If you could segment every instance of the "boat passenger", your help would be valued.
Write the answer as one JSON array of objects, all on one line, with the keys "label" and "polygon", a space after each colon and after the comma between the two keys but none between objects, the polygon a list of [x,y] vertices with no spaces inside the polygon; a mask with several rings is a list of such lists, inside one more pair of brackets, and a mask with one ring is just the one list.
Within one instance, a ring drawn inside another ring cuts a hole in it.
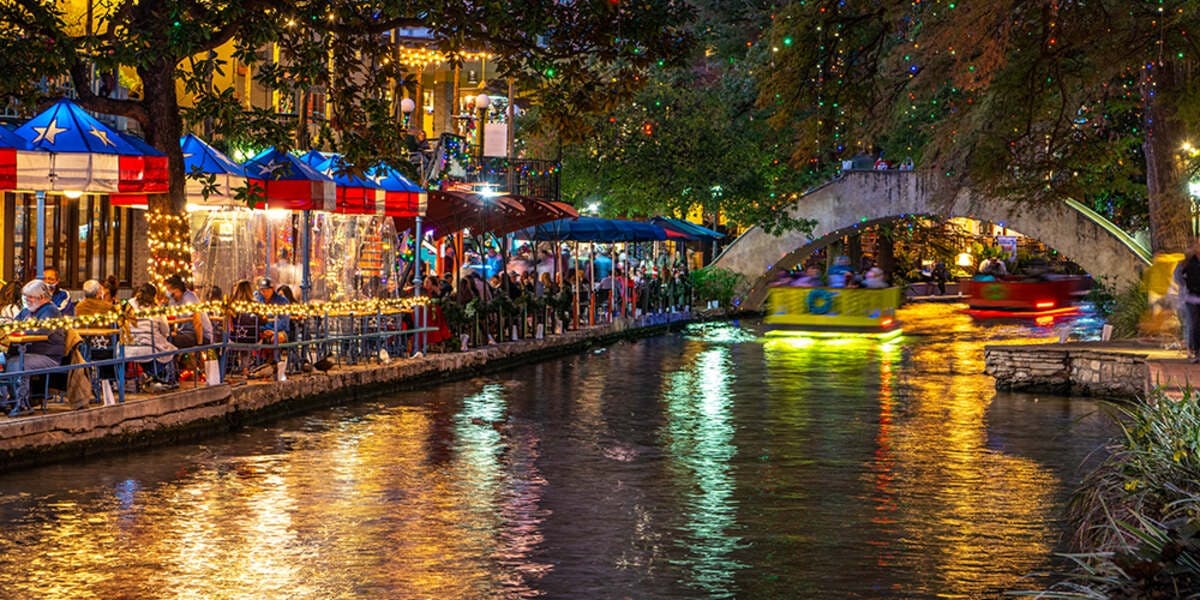
[{"label": "boat passenger", "polygon": [[775,279],[768,284],[769,287],[788,287],[793,280],[792,274],[787,270],[780,270]]},{"label": "boat passenger", "polygon": [[820,287],[822,284],[819,267],[813,266],[809,266],[803,274],[792,280],[791,287]]},{"label": "boat passenger", "polygon": [[883,270],[878,267],[872,267],[865,275],[863,285],[865,288],[880,289],[888,287],[888,283]]},{"label": "boat passenger", "polygon": [[828,270],[829,287],[840,288],[847,286],[847,280],[852,278],[853,274],[849,257],[844,255],[839,255],[835,260],[835,264]]},{"label": "boat passenger", "polygon": [[982,281],[992,281],[1000,277],[1007,275],[1007,268],[1004,262],[998,258],[988,258],[980,263],[975,279]]}]

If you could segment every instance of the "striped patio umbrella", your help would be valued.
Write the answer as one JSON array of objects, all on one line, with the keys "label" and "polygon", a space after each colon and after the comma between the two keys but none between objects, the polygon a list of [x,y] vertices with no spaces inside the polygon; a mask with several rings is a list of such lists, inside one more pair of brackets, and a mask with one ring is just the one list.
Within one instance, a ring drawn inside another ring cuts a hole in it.
[{"label": "striped patio umbrella", "polygon": [[266,199],[266,207],[290,210],[318,210],[333,211],[335,207],[336,193],[336,183],[329,177],[310,166],[298,157],[274,148],[268,148],[244,164],[246,175],[254,180],[253,185],[258,185]]},{"label": "striped patio umbrella", "polygon": [[69,100],[60,99],[17,129],[15,133],[27,142],[31,151],[45,155],[34,159],[31,155],[29,164],[22,164],[18,153],[17,187],[37,193],[37,257],[39,278],[44,275],[45,225],[45,193],[54,191],[84,193],[131,194],[165,193],[167,189],[165,178],[146,177],[146,151],[134,145]]},{"label": "striped patio umbrella", "polygon": [[[206,197],[204,193],[204,183],[193,177],[188,177],[186,184],[188,202],[211,206],[245,206],[244,202],[237,199],[237,190],[250,185],[253,180],[247,177],[246,169],[193,134],[187,134],[181,138],[180,142],[184,160],[184,169],[187,174],[198,173],[205,176],[211,176],[215,186]],[[262,185],[260,180],[256,185]]]},{"label": "striped patio umbrella", "polygon": [[408,179],[396,169],[387,165],[380,165],[369,173],[385,191],[384,214],[388,216],[404,218],[412,218],[424,212],[428,195],[421,187]]},{"label": "striped patio umbrella", "polygon": [[342,156],[338,154],[327,154],[312,150],[300,157],[305,163],[333,179],[337,186],[334,212],[345,214],[360,214],[371,215],[381,212],[384,196],[383,189],[373,181],[368,178],[351,173]]},{"label": "striped patio umbrella", "polygon": [[152,188],[165,190],[169,188],[168,157],[163,153],[136,136],[118,132],[123,140],[144,153],[142,158],[140,179],[131,178],[132,171],[138,164],[129,160],[122,168],[121,192],[110,195],[110,201],[112,205],[138,206],[145,207],[147,203],[147,194],[144,190]]}]

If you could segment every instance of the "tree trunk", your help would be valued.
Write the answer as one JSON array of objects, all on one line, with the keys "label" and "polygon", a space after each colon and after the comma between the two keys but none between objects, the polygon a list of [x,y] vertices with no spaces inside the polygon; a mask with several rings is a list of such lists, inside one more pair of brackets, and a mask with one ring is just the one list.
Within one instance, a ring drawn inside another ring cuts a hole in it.
[{"label": "tree trunk", "polygon": [[862,241],[860,233],[854,233],[847,237],[847,253],[851,261],[852,268],[857,272],[861,269],[863,257]]},{"label": "tree trunk", "polygon": [[1173,100],[1179,100],[1185,86],[1171,63],[1157,64],[1154,74],[1156,84],[1152,89],[1149,82],[1143,82],[1143,122],[1145,133],[1143,145],[1146,167],[1152,250],[1155,254],[1169,252],[1182,252],[1187,246],[1191,234],[1190,219],[1190,203],[1185,191],[1185,169],[1179,154],[1186,130],[1181,126]]},{"label": "tree trunk", "polygon": [[311,87],[305,87],[300,93],[300,99],[297,111],[296,146],[299,151],[305,152],[313,148],[309,128],[309,113],[308,106],[311,100]]},{"label": "tree trunk", "polygon": [[879,226],[876,244],[876,256],[877,264],[887,275],[889,280],[895,283],[896,279],[895,269],[896,265],[893,235],[893,226],[889,224]]},{"label": "tree trunk", "polygon": [[143,85],[143,102],[148,118],[143,125],[149,143],[165,153],[168,157],[169,193],[148,196],[149,209],[150,278],[159,283],[167,276],[179,273],[189,282],[191,278],[191,241],[186,212],[186,178],[182,153],[179,142],[183,129],[174,78],[174,63],[168,60],[162,60],[137,69]]}]

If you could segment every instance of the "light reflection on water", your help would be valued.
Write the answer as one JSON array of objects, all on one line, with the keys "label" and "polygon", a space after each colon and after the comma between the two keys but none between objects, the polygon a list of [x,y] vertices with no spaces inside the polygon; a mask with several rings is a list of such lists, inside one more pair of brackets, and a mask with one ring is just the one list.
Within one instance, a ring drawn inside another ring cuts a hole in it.
[{"label": "light reflection on water", "polygon": [[513,371],[497,377],[454,383],[351,407],[337,407],[197,444],[0,476],[0,598],[453,598],[712,597],[864,598],[979,597],[1022,585],[1022,576],[1045,568],[1059,544],[1062,509],[1081,462],[1114,430],[1088,400],[996,393],[982,370],[984,340],[1046,342],[1058,332],[1009,324],[979,328],[944,304],[905,308],[906,336],[887,344],[862,340],[762,340],[756,323],[695,325],[684,334],[626,343]]}]

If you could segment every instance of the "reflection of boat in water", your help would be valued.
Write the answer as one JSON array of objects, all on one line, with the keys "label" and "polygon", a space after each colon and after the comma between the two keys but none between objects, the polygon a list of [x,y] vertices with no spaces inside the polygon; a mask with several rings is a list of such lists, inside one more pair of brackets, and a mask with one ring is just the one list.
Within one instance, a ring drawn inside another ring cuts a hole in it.
[{"label": "reflection of boat in water", "polygon": [[826,288],[777,287],[770,289],[768,297],[768,310],[764,320],[770,334],[785,332],[800,332],[807,335],[829,335],[862,334],[880,337],[892,337],[902,332],[894,314],[901,301],[901,289],[896,287],[879,289],[859,288]]},{"label": "reflection of boat in water", "polygon": [[1062,277],[1039,279],[1002,278],[998,279],[974,279],[961,282],[962,292],[967,298],[968,306],[967,313],[978,319],[1003,318],[1034,318],[1068,316],[1078,314],[1080,310],[1075,303],[1076,297],[1089,289],[1090,279],[1083,277]]}]

